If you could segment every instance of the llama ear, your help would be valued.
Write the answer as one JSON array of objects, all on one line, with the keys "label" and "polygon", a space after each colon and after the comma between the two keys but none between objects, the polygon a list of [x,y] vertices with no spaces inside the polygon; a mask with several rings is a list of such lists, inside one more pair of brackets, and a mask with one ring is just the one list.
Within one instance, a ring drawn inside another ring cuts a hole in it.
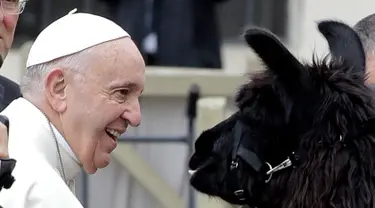
[{"label": "llama ear", "polygon": [[310,89],[311,85],[311,81],[308,75],[308,73],[303,66],[282,43],[277,37],[266,29],[258,28],[251,28],[246,31],[245,35],[245,39],[247,43],[261,59],[268,69],[274,73],[278,78],[291,96],[297,96],[301,93],[305,92]]},{"label": "llama ear", "polygon": [[329,20],[325,20],[318,23],[318,28],[319,30],[327,40],[331,54],[332,54],[334,59],[343,61],[347,65],[354,68],[351,68],[353,73],[365,73],[366,61],[365,53],[362,44],[358,35],[352,28],[344,23],[336,21]]}]

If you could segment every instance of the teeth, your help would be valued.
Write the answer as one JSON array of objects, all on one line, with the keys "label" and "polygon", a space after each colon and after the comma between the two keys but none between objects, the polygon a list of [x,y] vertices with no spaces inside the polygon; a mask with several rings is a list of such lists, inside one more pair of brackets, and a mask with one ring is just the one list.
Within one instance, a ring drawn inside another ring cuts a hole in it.
[{"label": "teeth", "polygon": [[121,133],[115,130],[111,129],[106,129],[107,132],[117,139],[117,138],[121,136]]}]

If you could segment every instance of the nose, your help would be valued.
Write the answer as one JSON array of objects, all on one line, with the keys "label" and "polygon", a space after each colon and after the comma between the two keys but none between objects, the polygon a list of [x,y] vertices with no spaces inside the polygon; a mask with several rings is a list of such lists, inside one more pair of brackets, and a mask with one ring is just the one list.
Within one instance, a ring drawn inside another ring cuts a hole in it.
[{"label": "nose", "polygon": [[137,98],[134,102],[133,101],[129,107],[123,112],[122,117],[125,121],[126,119],[132,127],[136,127],[140,125],[141,121],[141,113],[140,104],[138,99]]}]

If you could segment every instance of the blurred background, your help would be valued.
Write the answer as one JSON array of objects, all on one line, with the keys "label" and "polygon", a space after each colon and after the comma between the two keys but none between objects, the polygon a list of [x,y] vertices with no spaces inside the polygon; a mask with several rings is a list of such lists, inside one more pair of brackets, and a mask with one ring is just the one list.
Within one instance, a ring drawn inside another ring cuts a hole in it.
[{"label": "blurred background", "polygon": [[142,109],[142,125],[135,129],[131,129],[124,135],[118,147],[113,154],[113,160],[109,167],[99,171],[93,176],[82,175],[77,179],[78,185],[77,192],[85,208],[227,208],[231,206],[219,200],[206,197],[191,190],[188,183],[187,161],[193,149],[192,144],[199,133],[224,119],[234,111],[232,100],[237,87],[246,79],[245,73],[262,69],[261,65],[250,49],[246,46],[241,36],[246,27],[258,26],[267,28],[278,36],[298,58],[311,61],[313,52],[323,56],[327,51],[326,43],[316,28],[316,20],[331,18],[342,20],[351,25],[367,15],[375,12],[375,1],[371,0],[281,0],[60,0],[29,0],[25,10],[20,17],[12,50],[6,59],[1,73],[18,83],[25,71],[25,63],[29,49],[34,39],[47,25],[75,8],[80,12],[88,12],[101,15],[113,20],[129,32],[141,51],[147,63],[145,92],[140,102]]}]

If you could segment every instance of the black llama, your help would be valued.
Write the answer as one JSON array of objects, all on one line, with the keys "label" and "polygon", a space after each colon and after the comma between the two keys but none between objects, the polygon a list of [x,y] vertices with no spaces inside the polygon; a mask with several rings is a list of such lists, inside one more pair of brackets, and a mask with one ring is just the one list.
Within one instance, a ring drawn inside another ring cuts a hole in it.
[{"label": "black llama", "polygon": [[365,57],[362,45],[356,33],[345,23],[329,20],[318,23],[318,28],[329,44],[330,55],[320,60],[314,57],[311,64],[304,64],[297,60],[272,33],[260,28],[253,28],[246,31],[245,40],[263,62],[266,70],[251,77],[249,82],[241,86],[236,97],[237,112],[227,119],[201,134],[195,144],[195,151],[189,162],[191,173],[190,183],[198,191],[209,196],[218,197],[232,204],[247,205],[251,207],[266,208],[375,208],[375,118],[375,109],[371,90],[365,83]]}]

